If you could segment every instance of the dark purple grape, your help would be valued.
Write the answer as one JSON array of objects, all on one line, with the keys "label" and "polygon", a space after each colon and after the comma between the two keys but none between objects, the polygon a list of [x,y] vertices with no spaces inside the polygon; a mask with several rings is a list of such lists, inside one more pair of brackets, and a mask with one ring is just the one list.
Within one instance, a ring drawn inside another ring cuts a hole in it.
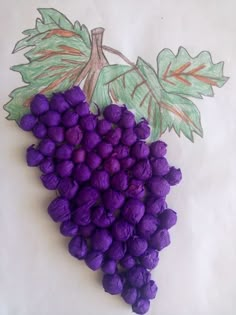
[{"label": "dark purple grape", "polygon": [[69,243],[69,252],[78,259],[84,259],[88,267],[94,270],[102,269],[104,274],[103,283],[105,291],[111,294],[121,294],[125,302],[131,305],[134,312],[138,314],[145,314],[149,309],[150,304],[149,300],[155,298],[157,291],[157,287],[154,281],[150,279],[150,271],[157,266],[159,259],[159,251],[170,244],[170,236],[168,230],[178,221],[176,212],[168,208],[165,199],[170,190],[170,186],[176,185],[182,178],[181,170],[170,166],[166,158],[167,145],[159,140],[149,144],[144,141],[150,134],[150,129],[147,120],[143,119],[136,124],[134,115],[125,105],[121,106],[114,104],[108,105],[101,114],[95,115],[91,113],[83,91],[78,87],[74,87],[62,93],[54,93],[50,101],[43,95],[37,94],[31,103],[31,112],[22,117],[20,125],[24,130],[32,132],[41,142],[28,148],[26,157],[28,166],[39,166],[42,173],[41,179],[46,189],[57,190],[59,197],[52,201],[48,208],[48,213],[55,222],[61,222],[60,229],[61,234],[72,239]]}]

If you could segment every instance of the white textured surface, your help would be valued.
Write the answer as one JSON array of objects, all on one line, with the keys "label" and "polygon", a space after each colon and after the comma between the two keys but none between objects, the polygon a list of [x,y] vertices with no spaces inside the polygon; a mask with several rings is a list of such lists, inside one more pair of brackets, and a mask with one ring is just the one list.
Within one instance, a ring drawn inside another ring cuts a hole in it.
[{"label": "white textured surface", "polygon": [[[158,0],[140,1],[135,0],[103,1],[81,0],[53,1],[24,1],[8,0],[1,3],[0,14],[1,32],[0,67],[1,71],[0,104],[6,103],[9,91],[22,84],[19,75],[9,70],[9,66],[26,61],[21,54],[11,55],[12,47],[21,37],[21,31],[32,27],[38,14],[36,7],[53,7],[63,12],[72,20],[78,19],[90,29],[99,26],[106,27],[104,43],[120,50],[133,61],[139,55],[155,66],[155,59],[158,52],[165,47],[170,48],[176,53],[179,45],[185,46],[191,55],[196,55],[201,50],[208,50],[212,53],[214,62],[225,60],[225,74],[232,77],[222,89],[215,89],[215,97],[196,101],[202,113],[202,121],[205,134],[204,139],[197,138],[194,145],[184,138],[179,139],[172,133],[165,136],[169,146],[168,158],[175,165],[181,167],[184,179],[181,185],[173,190],[168,199],[170,206],[178,211],[179,218],[177,226],[171,231],[172,245],[162,253],[159,266],[153,275],[159,286],[158,298],[152,303],[150,315],[234,315],[236,311],[236,280],[235,276],[236,256],[236,199],[235,188],[236,168],[235,164],[236,158],[235,140],[236,134],[236,45],[235,36],[236,22],[235,15],[236,5],[234,0],[176,0],[162,1]],[[132,311],[117,297],[112,297],[104,293],[99,283],[99,276],[68,255],[66,249],[66,240],[59,235],[57,226],[49,219],[45,208],[54,195],[43,189],[38,179],[39,172],[35,169],[28,168],[24,160],[25,148],[33,142],[33,137],[19,130],[15,124],[4,119],[6,113],[1,110],[0,125],[1,160],[0,169],[0,315],[65,315],[70,314],[93,315],[129,315]]]}]

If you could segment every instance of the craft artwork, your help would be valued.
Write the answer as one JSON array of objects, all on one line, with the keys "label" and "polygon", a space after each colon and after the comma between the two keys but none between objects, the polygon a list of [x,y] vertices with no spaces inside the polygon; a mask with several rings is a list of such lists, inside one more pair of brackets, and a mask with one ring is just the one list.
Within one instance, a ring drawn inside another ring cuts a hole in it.
[{"label": "craft artwork", "polygon": [[[150,301],[157,295],[157,286],[151,278],[150,271],[157,266],[159,259],[159,252],[170,244],[169,229],[177,222],[177,213],[167,206],[166,199],[171,187],[179,183],[182,177],[180,169],[170,166],[166,158],[167,144],[159,139],[166,130],[174,130],[178,136],[183,135],[194,142],[194,134],[203,136],[199,110],[190,98],[202,98],[202,96],[213,96],[213,87],[222,87],[227,80],[223,73],[223,62],[214,64],[209,52],[203,51],[195,57],[191,57],[184,47],[180,47],[176,55],[170,49],[164,49],[157,55],[157,65],[153,67],[139,56],[136,62],[131,61],[116,49],[103,45],[103,28],[92,29],[91,34],[86,27],[77,21],[73,24],[61,13],[54,9],[39,9],[42,18],[36,20],[35,28],[22,32],[26,36],[16,44],[13,53],[26,49],[27,64],[13,66],[12,70],[19,72],[26,84],[10,93],[10,101],[3,107],[9,113],[7,119],[16,121],[23,130],[32,132],[36,138],[34,144],[27,149],[26,158],[28,166],[38,166],[42,173],[41,180],[46,189],[57,191],[51,195],[53,200],[48,207],[48,213],[55,222],[60,223],[60,231],[63,235],[71,238],[68,246],[70,254],[80,260],[84,260],[89,268],[102,271],[102,283],[105,291],[113,295],[121,295],[125,302],[131,305],[133,311],[138,314],[144,314],[149,311]],[[122,64],[109,64],[109,54],[120,56]]]}]

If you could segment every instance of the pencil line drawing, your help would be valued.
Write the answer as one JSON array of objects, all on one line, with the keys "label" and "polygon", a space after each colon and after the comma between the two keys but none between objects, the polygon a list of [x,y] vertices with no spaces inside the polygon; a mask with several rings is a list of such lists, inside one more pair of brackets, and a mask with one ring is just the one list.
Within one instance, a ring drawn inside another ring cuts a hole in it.
[{"label": "pencil line drawing", "polygon": [[[25,56],[29,63],[12,66],[12,70],[20,73],[25,85],[14,90],[10,93],[10,101],[3,107],[8,113],[7,119],[19,121],[22,116],[29,111],[29,105],[32,98],[35,94],[40,93],[50,96],[54,93],[63,91],[75,85],[82,85],[88,100],[95,107],[103,108],[112,102],[124,104],[130,109],[134,110],[137,120],[144,118],[148,120],[152,128],[152,140],[159,138],[165,131],[173,129],[179,137],[183,133],[189,140],[194,141],[194,133],[202,137],[203,132],[199,110],[190,98],[201,98],[205,96],[214,96],[213,87],[222,87],[228,79],[223,74],[224,62],[214,64],[210,53],[206,51],[201,52],[195,57],[191,57],[185,48],[180,47],[176,55],[169,49],[165,48],[157,56],[155,68],[139,56],[135,62],[130,60],[118,50],[103,44],[104,28],[99,27],[89,31],[85,25],[81,25],[78,21],[71,23],[67,17],[55,9],[49,8],[40,8],[39,12],[42,16],[36,20],[35,27],[24,31],[25,37],[16,43],[13,53],[26,49]],[[122,64],[109,64],[109,54],[115,54],[122,60]]]}]

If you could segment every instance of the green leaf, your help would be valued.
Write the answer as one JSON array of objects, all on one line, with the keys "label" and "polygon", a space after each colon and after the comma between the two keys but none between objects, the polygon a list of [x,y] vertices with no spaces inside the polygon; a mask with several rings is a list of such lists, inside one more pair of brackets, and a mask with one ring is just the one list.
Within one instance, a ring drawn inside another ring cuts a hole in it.
[{"label": "green leaf", "polygon": [[52,36],[61,36],[68,37],[71,35],[75,34],[79,35],[84,43],[90,50],[91,44],[89,32],[85,25],[81,25],[77,20],[74,24],[74,27],[71,23],[66,17],[66,16],[54,9],[38,9],[38,10],[42,16],[42,20],[37,18],[35,28],[23,31],[23,34],[28,36],[17,42],[13,51],[13,53],[18,51],[27,47],[34,46],[38,43],[40,43],[41,39],[45,39],[45,37]]},{"label": "green leaf", "polygon": [[40,12],[40,13],[43,19],[43,24],[54,24],[58,26],[58,28],[62,29],[69,30],[73,31],[73,24],[69,21],[65,15],[56,10],[52,8],[41,8],[37,10]]},{"label": "green leaf", "polygon": [[158,75],[159,80],[164,89],[168,92],[190,96],[198,98],[202,98],[202,95],[207,96],[213,96],[213,86],[222,87],[228,79],[227,77],[223,76],[223,69],[224,63],[222,62],[215,64],[212,61],[210,53],[206,51],[202,52],[194,58],[189,55],[185,48],[180,47],[176,56],[175,56],[171,50],[167,49],[162,50],[157,57]]},{"label": "green leaf", "polygon": [[39,9],[43,19],[37,19],[35,28],[23,32],[27,37],[18,42],[15,47],[14,52],[18,51],[25,48],[31,48],[24,54],[30,63],[13,66],[11,69],[20,73],[24,82],[29,84],[21,88],[14,90],[10,95],[11,99],[4,107],[9,113],[8,119],[13,119],[18,120],[27,112],[30,101],[33,96],[38,93],[43,93],[49,96],[54,92],[62,91],[67,89],[80,82],[80,75],[89,60],[91,52],[91,45],[89,32],[85,26],[81,26],[78,21],[73,25],[63,14],[53,9]]},{"label": "green leaf", "polygon": [[202,137],[203,136],[203,132],[201,124],[200,113],[196,106],[193,102],[188,99],[184,97],[162,91],[161,102],[160,100],[161,122],[162,126],[161,127],[162,133],[164,133],[168,127],[169,131],[173,128],[179,137],[182,132],[189,140],[194,141],[193,133],[195,133]]},{"label": "green leaf", "polygon": [[132,66],[113,65],[104,67],[99,76],[92,100],[95,103],[100,107],[104,107],[111,102],[126,104],[127,107],[135,111],[136,119],[147,118],[152,128],[151,140],[155,140],[161,136],[167,129],[171,130],[173,128],[178,135],[182,132],[187,138],[193,141],[193,132],[202,136],[202,130],[199,112],[195,105],[189,100],[178,95],[170,94],[163,90],[158,80],[157,75],[152,67],[142,59],[138,58],[136,65]]}]

